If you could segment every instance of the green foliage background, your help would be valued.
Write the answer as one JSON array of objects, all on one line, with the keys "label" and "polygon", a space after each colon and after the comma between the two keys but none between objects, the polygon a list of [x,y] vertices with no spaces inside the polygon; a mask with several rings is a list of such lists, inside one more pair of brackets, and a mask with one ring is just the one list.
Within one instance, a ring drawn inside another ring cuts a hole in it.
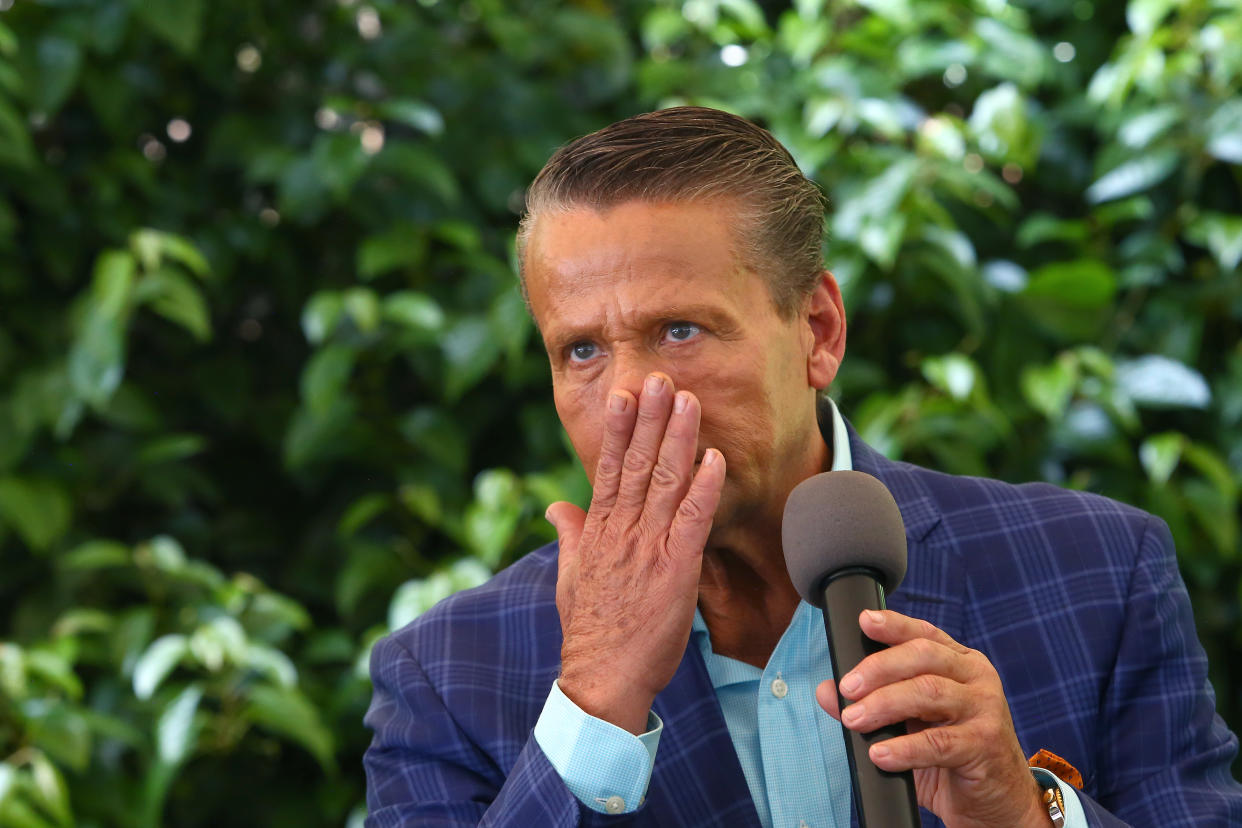
[{"label": "green foliage background", "polygon": [[1242,8],[1229,0],[1023,0],[801,0],[788,4],[733,0],[316,0],[306,3],[167,0],[0,0],[0,826],[327,825],[361,821],[367,647],[379,635],[552,537],[541,510],[552,499],[587,495],[553,414],[545,360],[516,290],[511,245],[524,187],[556,145],[626,115],[682,101],[723,106],[769,125],[831,197],[827,260],[842,283],[851,317],[850,352],[833,393],[864,437],[889,454],[948,470],[1091,489],[1157,512],[1172,525],[1226,720],[1242,725],[1239,480],[1242,476],[1242,48]]}]

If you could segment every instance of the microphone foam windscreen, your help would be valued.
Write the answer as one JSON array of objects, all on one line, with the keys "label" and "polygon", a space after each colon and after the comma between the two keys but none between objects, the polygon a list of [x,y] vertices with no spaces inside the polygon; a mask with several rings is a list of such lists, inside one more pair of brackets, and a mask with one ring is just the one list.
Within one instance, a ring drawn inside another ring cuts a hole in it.
[{"label": "microphone foam windscreen", "polygon": [[807,479],[793,489],[784,508],[782,531],[783,551],[790,578],[803,599],[816,606],[822,606],[823,596],[818,587],[826,574],[846,567],[861,566],[877,570],[887,594],[894,592],[904,578],[907,554],[904,526],[900,512],[890,492],[878,479],[865,473],[853,471],[833,471],[819,474]]}]

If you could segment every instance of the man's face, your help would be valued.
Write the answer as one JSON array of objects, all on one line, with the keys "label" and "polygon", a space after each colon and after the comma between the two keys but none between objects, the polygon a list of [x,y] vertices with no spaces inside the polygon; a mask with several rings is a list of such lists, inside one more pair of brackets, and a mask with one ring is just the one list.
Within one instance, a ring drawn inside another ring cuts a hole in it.
[{"label": "man's face", "polygon": [[824,449],[815,421],[815,388],[808,376],[808,356],[816,340],[804,314],[787,321],[779,317],[764,280],[744,267],[735,251],[733,212],[725,202],[655,203],[633,201],[599,212],[586,207],[539,217],[526,250],[526,282],[531,306],[549,354],[557,412],[592,482],[604,432],[603,417],[610,389],[621,387],[638,397],[645,377],[654,371],[668,374],[677,389],[693,391],[703,407],[697,458],[710,446],[722,451],[727,464],[727,478],[714,530],[780,513],[788,490],[808,474],[808,464],[822,462]]}]

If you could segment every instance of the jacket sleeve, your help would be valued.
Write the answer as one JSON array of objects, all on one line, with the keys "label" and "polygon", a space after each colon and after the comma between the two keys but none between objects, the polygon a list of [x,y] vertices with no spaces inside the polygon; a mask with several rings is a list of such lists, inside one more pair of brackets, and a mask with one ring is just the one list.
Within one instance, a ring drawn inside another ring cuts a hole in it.
[{"label": "jacket sleeve", "polygon": [[1171,534],[1163,521],[1150,516],[1139,549],[1124,609],[1125,619],[1115,665],[1104,693],[1098,739],[1098,772],[1091,796],[1080,797],[1091,826],[1150,825],[1242,826],[1242,786],[1231,777],[1230,766],[1238,750],[1238,741],[1215,710],[1215,698],[1207,677],[1207,659],[1196,635],[1189,599],[1178,570]]},{"label": "jacket sleeve", "polygon": [[495,826],[567,828],[580,825],[580,806],[531,735],[506,775],[496,761],[468,738],[429,681],[421,665],[405,647],[390,637],[376,644],[370,659],[374,694],[365,722],[375,733],[364,759],[367,781],[368,828],[474,826]]}]

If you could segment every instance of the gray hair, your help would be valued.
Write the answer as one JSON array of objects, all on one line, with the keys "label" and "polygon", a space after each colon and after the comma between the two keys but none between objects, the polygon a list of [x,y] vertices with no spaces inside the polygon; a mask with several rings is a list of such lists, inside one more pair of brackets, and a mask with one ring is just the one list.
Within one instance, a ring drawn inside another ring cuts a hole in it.
[{"label": "gray hair", "polygon": [[601,211],[628,201],[669,202],[724,198],[737,206],[739,252],[745,265],[766,279],[776,310],[788,319],[818,283],[823,264],[822,253],[824,200],[819,188],[802,174],[790,154],[768,131],[740,117],[705,107],[675,107],[628,118],[571,142],[555,152],[530,186],[516,241],[525,296],[525,253],[534,223],[540,215],[584,206]]}]

